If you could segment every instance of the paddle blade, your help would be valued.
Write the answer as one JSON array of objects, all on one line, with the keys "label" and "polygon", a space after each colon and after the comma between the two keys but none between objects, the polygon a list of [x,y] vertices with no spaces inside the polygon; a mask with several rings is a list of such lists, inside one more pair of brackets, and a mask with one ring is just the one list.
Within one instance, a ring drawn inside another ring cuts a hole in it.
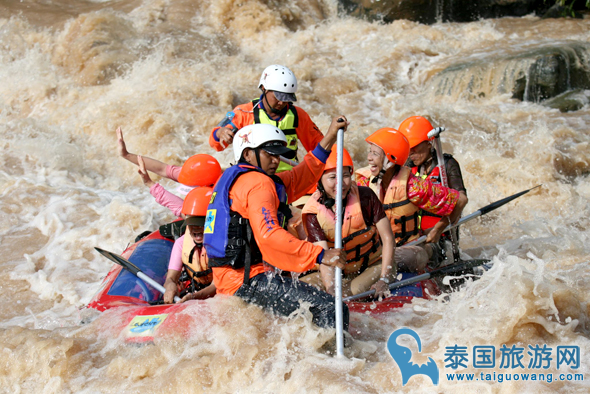
[{"label": "paddle blade", "polygon": [[534,187],[524,191],[522,191],[513,195],[497,201],[490,204],[478,210],[481,212],[481,215],[484,215],[491,211],[496,209],[517,198],[531,191],[543,185],[538,185]]},{"label": "paddle blade", "polygon": [[97,247],[95,248],[98,252],[110,260],[126,269],[136,276],[141,270],[136,266],[132,263],[121,256],[112,252],[107,251]]}]

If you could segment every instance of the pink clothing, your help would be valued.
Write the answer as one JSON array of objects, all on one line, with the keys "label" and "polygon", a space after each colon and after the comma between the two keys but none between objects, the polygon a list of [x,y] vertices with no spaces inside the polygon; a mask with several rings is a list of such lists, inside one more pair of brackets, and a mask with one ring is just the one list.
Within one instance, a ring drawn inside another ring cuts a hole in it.
[{"label": "pink clothing", "polygon": [[178,182],[178,178],[181,171],[182,167],[171,165],[167,165],[166,168],[166,177],[177,182]]},{"label": "pink clothing", "polygon": [[431,182],[427,179],[422,179],[410,173],[407,185],[407,194],[410,201],[416,206],[427,211],[440,216],[446,216],[451,214],[455,207],[459,198],[459,192],[455,190]]},{"label": "pink clothing", "polygon": [[175,216],[181,217],[181,212],[184,200],[181,198],[169,192],[159,184],[155,183],[150,189],[150,193],[156,200],[159,204],[165,207],[170,209]]},{"label": "pink clothing", "polygon": [[177,271],[181,271],[183,266],[182,261],[182,252],[184,239],[185,235],[183,235],[175,241],[172,250],[170,257],[168,269],[176,270]]}]

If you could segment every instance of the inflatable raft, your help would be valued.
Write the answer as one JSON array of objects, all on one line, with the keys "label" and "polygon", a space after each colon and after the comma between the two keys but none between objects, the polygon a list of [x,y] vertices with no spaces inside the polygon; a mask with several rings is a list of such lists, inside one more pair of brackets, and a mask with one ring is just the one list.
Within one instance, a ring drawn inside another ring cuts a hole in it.
[{"label": "inflatable raft", "polygon": [[[194,313],[181,313],[189,306],[200,303],[199,313],[210,315],[206,300],[194,300],[178,304],[162,304],[162,294],[139,278],[115,263],[104,280],[99,290],[87,306],[99,311],[116,310],[117,319],[113,319],[113,326],[108,327],[118,332],[122,332],[127,342],[145,342],[153,341],[154,337],[161,334],[186,335],[194,317]],[[161,235],[158,230],[142,238],[127,248],[121,255],[136,266],[144,273],[160,284],[165,282],[169,259],[174,241]],[[355,301],[347,303],[351,312],[366,313],[377,315],[394,310],[412,302],[413,298],[429,298],[440,293],[436,284],[430,279],[394,290],[389,298],[379,301],[359,302]],[[403,274],[405,280],[413,274]]]}]

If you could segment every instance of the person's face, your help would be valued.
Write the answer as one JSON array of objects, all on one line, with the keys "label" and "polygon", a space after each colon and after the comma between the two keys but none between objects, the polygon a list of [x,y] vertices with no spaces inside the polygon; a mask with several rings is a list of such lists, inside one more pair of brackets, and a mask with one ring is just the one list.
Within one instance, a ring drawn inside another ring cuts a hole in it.
[{"label": "person's face", "polygon": [[373,144],[369,144],[369,150],[367,158],[372,176],[377,176],[383,167],[384,160],[385,156],[384,151],[378,146]]},{"label": "person's face", "polygon": [[195,243],[203,243],[204,237],[204,226],[188,225],[189,233],[191,237]]},{"label": "person's face", "polygon": [[257,162],[255,151],[253,149],[247,148],[244,152],[244,157],[248,163],[257,166],[259,165],[262,170],[268,175],[274,175],[278,166],[280,163],[279,155],[272,155],[264,150],[260,148],[260,163]]},{"label": "person's face", "polygon": [[264,94],[268,103],[268,105],[278,111],[282,111],[288,104],[287,102],[283,102],[278,100],[275,95],[273,91],[265,90]]},{"label": "person's face", "polygon": [[[321,178],[322,185],[323,185],[326,193],[330,198],[335,199],[337,191],[337,171],[336,168],[325,171]],[[350,189],[352,181],[350,167],[343,167],[342,192],[342,197],[346,196]]]},{"label": "person's face", "polygon": [[424,141],[409,150],[410,152],[409,156],[415,166],[419,166],[423,164],[430,158],[431,154],[431,146],[429,141]]}]

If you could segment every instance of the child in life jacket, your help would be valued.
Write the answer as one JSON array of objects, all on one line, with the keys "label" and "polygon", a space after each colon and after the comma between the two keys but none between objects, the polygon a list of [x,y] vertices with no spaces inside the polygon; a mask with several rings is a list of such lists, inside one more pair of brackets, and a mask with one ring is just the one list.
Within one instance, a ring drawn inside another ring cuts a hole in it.
[{"label": "child in life jacket", "polygon": [[[377,297],[385,296],[389,290],[388,285],[396,278],[396,265],[394,261],[394,246],[393,235],[389,221],[377,196],[369,187],[357,186],[352,180],[353,162],[348,152],[343,148],[343,170],[342,189],[343,201],[342,244],[348,258],[343,270],[344,276],[342,283],[343,295],[355,295],[373,288]],[[336,177],[337,165],[337,154],[334,148],[327,160],[323,175],[317,185],[317,189],[308,200],[303,208],[302,217],[309,241],[327,250],[335,245],[336,212],[335,200],[338,186]],[[301,280],[334,294],[334,268],[320,265],[319,271],[303,276]]]},{"label": "child in life jacket", "polygon": [[191,299],[202,299],[211,297],[216,294],[216,289],[212,281],[213,277],[212,272],[208,265],[208,259],[206,251],[203,245],[205,218],[209,201],[214,190],[210,187],[196,187],[186,196],[181,210],[185,217],[186,232],[174,242],[165,283],[164,302],[168,304],[173,303],[174,297],[178,295],[182,297],[181,302]]},{"label": "child in life jacket", "polygon": [[404,166],[409,156],[410,148],[407,138],[400,132],[392,128],[381,128],[365,139],[369,144],[368,162],[369,166],[356,170],[356,180],[358,186],[369,186],[377,195],[382,203],[393,232],[396,244],[395,257],[399,270],[412,272],[423,271],[432,255],[432,249],[421,246],[403,246],[409,242],[419,237],[418,211],[421,209],[443,217],[427,234],[427,243],[438,242],[441,234],[448,224],[456,222],[467,201],[466,196],[457,191],[418,177],[413,174],[409,168]]},{"label": "child in life jacket", "polygon": [[144,157],[128,152],[125,143],[121,127],[117,127],[116,132],[118,139],[118,152],[120,156],[134,164],[140,166],[138,171],[144,184],[149,187],[151,193],[159,204],[170,209],[175,216],[181,217],[181,211],[183,204],[183,199],[169,192],[158,183],[154,182],[146,171],[150,171],[162,177],[181,183],[179,190],[180,194],[185,195],[191,191],[194,187],[205,186],[213,186],[222,173],[221,167],[218,161],[212,156],[205,154],[199,154],[192,156],[186,160],[182,167],[166,164],[154,159],[148,157]]}]

